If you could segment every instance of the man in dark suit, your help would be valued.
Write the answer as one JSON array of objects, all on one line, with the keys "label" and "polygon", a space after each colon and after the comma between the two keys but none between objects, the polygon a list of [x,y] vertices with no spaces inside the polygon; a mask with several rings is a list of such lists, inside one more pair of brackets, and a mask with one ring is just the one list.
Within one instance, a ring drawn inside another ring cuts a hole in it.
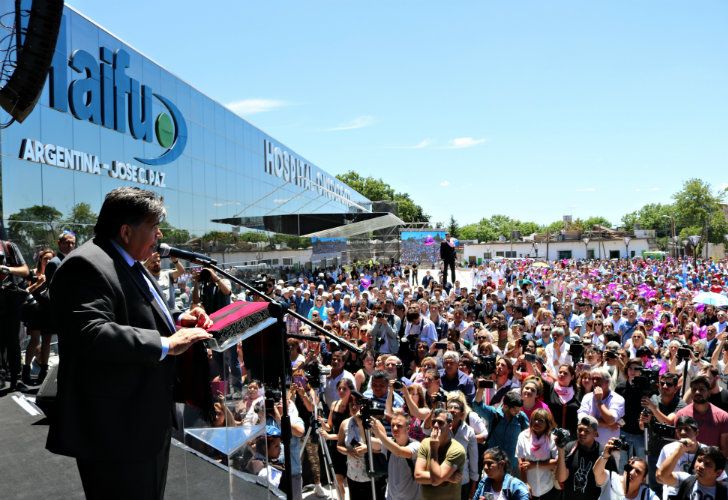
[{"label": "man in dark suit", "polygon": [[[52,452],[75,457],[87,498],[161,499],[164,495],[174,406],[175,358],[197,342],[212,337],[202,328],[176,328],[173,316],[167,308],[155,280],[140,263],[151,256],[162,236],[159,225],[165,214],[161,198],[156,193],[123,186],[108,193],[101,208],[95,228],[95,238],[68,255],[56,272],[50,287],[51,307],[59,338],[58,404],[46,446]],[[199,324],[207,329],[212,322],[200,308],[183,314],[179,319],[182,324]]]},{"label": "man in dark suit", "polygon": [[456,251],[454,243],[451,239],[451,235],[446,232],[445,239],[441,242],[440,249],[440,256],[444,264],[442,280],[444,284],[447,280],[447,272],[449,266],[451,269],[451,283],[455,283],[455,265]]}]

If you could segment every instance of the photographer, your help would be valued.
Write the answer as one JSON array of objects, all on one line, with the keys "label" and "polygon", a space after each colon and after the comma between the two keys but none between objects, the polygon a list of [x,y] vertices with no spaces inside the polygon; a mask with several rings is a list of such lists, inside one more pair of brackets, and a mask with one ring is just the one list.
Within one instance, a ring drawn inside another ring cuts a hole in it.
[{"label": "photographer", "polygon": [[689,472],[675,471],[676,466],[683,455],[696,446],[696,442],[688,438],[682,438],[676,442],[678,444],[658,470],[658,478],[664,485],[677,489],[676,494],[672,498],[676,500],[711,499],[724,500],[728,497],[726,485],[717,481],[724,473],[726,462],[724,455],[717,447],[713,446],[698,448],[695,454],[695,472],[692,476]]},{"label": "photographer", "polygon": [[[689,440],[689,445],[678,458],[672,470],[689,474],[693,474],[695,462],[695,455],[700,448],[705,446],[697,441],[698,426],[696,421],[691,417],[683,416],[685,417],[679,417],[670,440],[665,445],[662,449],[658,450],[659,456],[656,465],[656,481],[659,476],[658,471],[668,472],[668,474],[672,471],[664,471],[663,465],[674,451],[678,448],[681,448],[680,440]],[[663,498],[669,498],[673,496],[677,493],[677,488],[670,486],[663,487],[662,483],[658,482],[661,492],[664,490]]]},{"label": "photographer", "polygon": [[[563,486],[564,497],[573,500],[592,500],[600,496],[601,489],[596,483],[595,477],[592,469],[597,460],[601,457],[601,447],[596,439],[598,432],[598,422],[593,416],[583,416],[578,423],[576,433],[577,440],[567,443],[564,447],[562,442],[555,440],[558,448],[558,458],[556,478]],[[617,471],[617,463],[611,455],[607,458],[606,469],[612,471]]]},{"label": "photographer", "polygon": [[662,485],[657,482],[655,474],[659,456],[663,447],[667,444],[666,438],[659,433],[664,429],[664,425],[671,426],[675,420],[676,412],[686,406],[685,402],[679,397],[678,376],[672,373],[665,373],[660,377],[659,394],[641,398],[641,403],[644,408],[640,416],[639,426],[642,431],[647,424],[649,438],[648,443],[647,457],[649,469],[649,485],[658,495],[662,495]]},{"label": "photographer", "polygon": [[374,340],[374,350],[382,354],[398,354],[400,346],[400,340],[392,326],[389,322],[389,318],[397,318],[392,315],[384,312],[377,312],[375,318],[375,322],[371,332],[371,336]]},{"label": "photographer", "polygon": [[438,340],[437,333],[434,324],[428,319],[422,316],[418,308],[412,305],[407,311],[406,318],[407,322],[405,328],[405,336],[411,343],[411,339],[427,342],[428,347]]},{"label": "photographer", "polygon": [[457,441],[453,440],[450,426],[452,422],[452,416],[446,409],[438,409],[434,411],[432,421],[433,429],[430,437],[424,439],[421,444],[415,466],[414,476],[416,481],[422,485],[422,500],[433,500],[447,498],[459,498],[461,490],[460,486],[464,471],[466,456],[465,450]]},{"label": "photographer", "polygon": [[[19,379],[21,374],[21,356],[19,335],[20,323],[20,306],[27,298],[27,292],[18,286],[29,273],[29,269],[16,245],[9,241],[0,241],[0,321],[2,325],[0,332],[0,358],[4,358],[8,365],[8,374],[10,381],[10,391],[28,389]],[[0,378],[0,388],[4,387],[5,381]]]},{"label": "photographer", "polygon": [[[389,392],[390,384],[387,372],[378,370],[373,373],[369,389],[363,393],[363,397],[369,399],[374,403],[376,407],[383,409],[387,408],[387,399],[389,394],[391,394],[392,400],[391,407],[396,408],[402,408],[404,405],[404,399],[400,395],[393,391]],[[384,424],[388,432],[390,432],[389,422],[385,419]]]},{"label": "photographer", "polygon": [[[639,423],[642,410],[642,399],[650,394],[651,388],[648,379],[644,376],[645,372],[642,360],[638,358],[632,358],[627,363],[625,370],[626,381],[618,384],[615,392],[624,398],[624,424],[622,428],[623,439],[631,445],[631,449],[621,454],[620,469],[622,469],[629,456],[645,456],[645,443],[644,434],[640,428]],[[638,331],[633,335],[632,340],[636,339],[642,334]]]},{"label": "photographer", "polygon": [[[362,403],[365,398],[360,393],[352,393],[349,403],[349,410],[353,416],[343,421],[339,430],[337,442],[337,451],[347,457],[347,469],[346,473],[350,500],[371,500],[371,482],[368,474],[367,455],[368,450],[365,440],[364,422],[362,418]],[[386,478],[380,478],[375,481],[375,486],[377,493],[377,500],[383,500],[386,487]],[[372,453],[379,453],[381,449],[381,442],[375,438],[371,438]]]},{"label": "photographer", "polygon": [[618,438],[611,438],[607,442],[603,452],[596,461],[592,469],[596,483],[601,489],[600,500],[659,500],[658,496],[645,484],[647,477],[648,466],[645,460],[639,457],[633,457],[629,459],[621,475],[613,471],[604,469],[613,451],[619,451],[622,444]]},{"label": "photographer", "polygon": [[388,436],[382,423],[376,419],[372,420],[372,432],[391,455],[388,460],[388,466],[386,500],[417,499],[420,495],[420,485],[415,481],[413,476],[414,466],[420,446],[419,442],[409,438],[408,433],[410,417],[401,413],[396,413],[391,419],[392,438]]}]

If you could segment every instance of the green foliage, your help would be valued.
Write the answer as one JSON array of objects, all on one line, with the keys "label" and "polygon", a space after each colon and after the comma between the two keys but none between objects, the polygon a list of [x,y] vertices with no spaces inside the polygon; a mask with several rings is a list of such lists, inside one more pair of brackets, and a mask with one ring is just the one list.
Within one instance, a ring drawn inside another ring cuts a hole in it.
[{"label": "green foliage", "polygon": [[627,214],[622,217],[622,224],[627,231],[633,231],[636,224],[642,229],[656,230],[656,236],[672,236],[672,218],[675,212],[675,205],[667,204],[653,204],[646,204],[638,210]]},{"label": "green foliage", "polygon": [[54,248],[56,239],[62,222],[62,213],[52,206],[35,205],[30,207],[21,209],[9,216],[9,238],[16,243],[21,251],[26,257],[34,254],[36,248],[47,247]]},{"label": "green foliage", "polygon": [[165,220],[160,225],[160,229],[163,235],[162,241],[173,246],[183,245],[189,242],[191,238],[189,231],[176,228],[170,224]]},{"label": "green foliage", "polygon": [[276,234],[272,236],[271,242],[275,244],[282,243],[286,245],[292,249],[303,249],[307,248],[311,246],[311,239],[292,235]]},{"label": "green foliage", "polygon": [[683,188],[673,195],[675,219],[677,224],[681,229],[680,233],[683,234],[682,228],[690,227],[692,231],[702,228],[698,231],[691,234],[701,234],[705,239],[706,228],[708,241],[715,243],[724,243],[724,236],[728,231],[728,225],[720,205],[724,200],[726,191],[722,190],[712,193],[710,184],[699,179],[690,179],[683,184]]},{"label": "green foliage", "polygon": [[510,240],[513,231],[519,231],[523,237],[542,230],[542,227],[533,222],[516,220],[504,215],[494,215],[489,218],[483,218],[479,223],[463,226],[460,230],[460,239],[472,239],[480,241],[492,241],[497,240],[501,235]]},{"label": "green foliage", "polygon": [[611,229],[612,225],[606,218],[599,216],[591,216],[583,221],[583,225],[585,230],[591,230],[596,225],[603,226]]},{"label": "green foliage", "polygon": [[460,227],[454,217],[451,214],[450,219],[447,228],[447,232],[448,232],[453,236],[457,238],[461,237],[460,236]]},{"label": "green foliage", "polygon": [[97,214],[93,211],[88,203],[82,202],[72,206],[70,215],[63,220],[63,225],[76,233],[76,243],[78,247],[94,235],[94,228],[97,218]]},{"label": "green foliage", "polygon": [[370,200],[375,201],[393,201],[397,203],[398,207],[399,217],[406,222],[425,222],[429,221],[429,216],[425,214],[421,206],[417,205],[411,198],[409,194],[397,192],[388,184],[381,179],[376,179],[372,177],[363,177],[354,171],[349,171],[345,173],[337,175],[336,178],[349,186]]}]

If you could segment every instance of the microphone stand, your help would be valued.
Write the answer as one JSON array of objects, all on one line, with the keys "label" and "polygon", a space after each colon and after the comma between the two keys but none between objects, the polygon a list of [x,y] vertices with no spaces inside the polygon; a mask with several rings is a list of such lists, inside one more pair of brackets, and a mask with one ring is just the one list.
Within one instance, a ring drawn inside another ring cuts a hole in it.
[{"label": "microphone stand", "polygon": [[269,303],[269,313],[277,319],[277,326],[279,334],[283,338],[281,354],[282,358],[283,373],[279,374],[279,389],[282,395],[283,413],[281,420],[281,428],[282,440],[286,450],[284,456],[286,472],[284,476],[288,500],[292,500],[293,496],[292,486],[291,443],[291,423],[288,411],[288,401],[286,386],[286,382],[292,379],[292,369],[287,341],[288,335],[286,331],[286,325],[283,318],[286,313],[295,317],[321,334],[336,341],[349,350],[357,354],[361,354],[363,350],[347,340],[339,337],[312,322],[296,312],[284,309],[281,303],[242,280],[221,269],[211,260],[201,264],[210,269],[236,283],[257,297]]}]

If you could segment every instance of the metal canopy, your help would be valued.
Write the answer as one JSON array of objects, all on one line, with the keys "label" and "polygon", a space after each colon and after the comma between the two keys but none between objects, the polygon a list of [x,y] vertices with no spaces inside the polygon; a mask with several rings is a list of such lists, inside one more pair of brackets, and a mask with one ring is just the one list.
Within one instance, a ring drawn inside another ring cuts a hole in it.
[{"label": "metal canopy", "polygon": [[359,213],[323,213],[301,214],[271,215],[255,217],[236,217],[211,220],[213,222],[284,234],[309,237],[347,237],[404,224],[402,220],[388,212],[363,212]]}]

